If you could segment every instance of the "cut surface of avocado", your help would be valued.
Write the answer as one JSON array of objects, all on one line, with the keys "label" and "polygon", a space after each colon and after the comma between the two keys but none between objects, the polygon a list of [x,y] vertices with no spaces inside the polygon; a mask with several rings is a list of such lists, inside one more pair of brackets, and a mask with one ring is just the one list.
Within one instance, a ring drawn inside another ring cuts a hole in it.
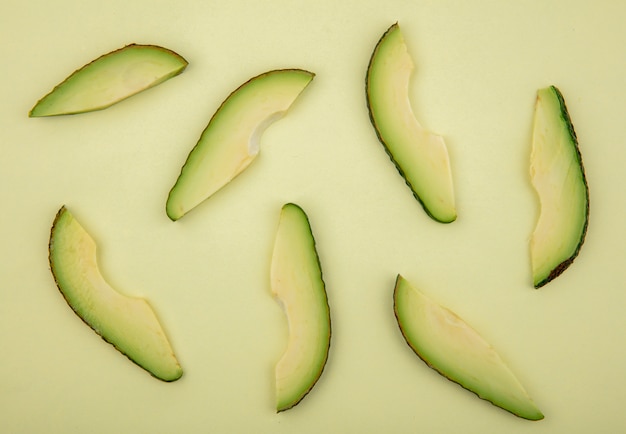
[{"label": "cut surface of avocado", "polygon": [[298,404],[313,387],[321,375],[327,360],[331,337],[330,310],[314,239],[306,213],[297,205],[289,203],[282,208],[272,256],[271,269],[271,292],[284,309],[288,321],[289,333],[287,348],[275,367],[277,407],[278,412],[289,409]]},{"label": "cut surface of avocado", "polygon": [[39,117],[75,114],[104,109],[142,91],[155,86],[183,72],[189,63],[182,57],[169,49],[153,45],[131,44],[106,54],[77,70],[57,86],[37,103],[29,113],[29,117]]},{"label": "cut surface of avocado", "polygon": [[49,259],[53,276],[60,291],[68,304],[77,315],[99,335],[131,360],[157,378],[164,381],[174,381],[180,378],[183,372],[174,354],[171,346],[152,308],[146,300],[123,295],[114,289],[105,280],[98,269],[96,245],[92,238],[66,208],[62,207],[55,218],[51,231],[49,246]]},{"label": "cut surface of avocado", "polygon": [[515,376],[494,349],[472,328],[453,312],[432,300],[398,274],[394,292],[394,307],[395,315],[405,340],[417,355],[429,366],[450,380],[457,383],[486,400],[522,418],[538,421],[544,417]]},{"label": "cut surface of avocado", "polygon": [[587,230],[589,211],[589,192],[576,134],[562,95],[558,88],[551,86],[538,90],[535,106],[530,165],[531,182],[540,200],[540,213],[530,243],[533,282],[536,289],[553,280],[569,267],[577,256],[584,242]]},{"label": "cut surface of avocado", "polygon": [[397,22],[389,28],[376,45],[369,64],[366,79],[366,95],[370,118],[379,139],[398,170],[428,215],[438,222],[447,223],[454,221],[457,217],[452,176],[447,148],[443,138],[424,129],[415,118],[409,98],[409,82],[414,65]]},{"label": "cut surface of avocado", "polygon": [[190,153],[175,184],[169,194],[165,210],[170,219],[176,221],[220,189],[249,166],[259,153],[260,139],[262,134],[269,125],[282,117],[314,77],[313,73],[298,69],[286,69],[266,72],[247,81],[228,96],[210,120],[197,143]]}]

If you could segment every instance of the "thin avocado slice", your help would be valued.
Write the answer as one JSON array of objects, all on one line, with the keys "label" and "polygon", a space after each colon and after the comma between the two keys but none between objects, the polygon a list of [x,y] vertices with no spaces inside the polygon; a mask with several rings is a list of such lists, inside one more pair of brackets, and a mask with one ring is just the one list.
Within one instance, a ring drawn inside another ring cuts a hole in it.
[{"label": "thin avocado slice", "polygon": [[538,90],[534,114],[530,171],[531,181],[540,201],[540,210],[539,217],[530,241],[533,283],[536,288],[542,287],[557,277],[567,269],[578,255],[586,237],[589,215],[589,191],[576,134],[563,97],[557,86],[551,86]]},{"label": "thin avocado slice", "polygon": [[366,95],[370,118],[378,137],[397,169],[411,189],[415,197],[422,205],[427,214],[435,220],[444,223],[453,222],[457,217],[452,176],[447,147],[442,137],[424,129],[415,118],[409,98],[409,82],[414,66],[398,24],[396,23],[387,30],[376,45],[368,67],[366,79]]},{"label": "thin avocado slice", "polygon": [[321,375],[326,363],[329,351],[331,334],[330,310],[314,239],[306,213],[297,204],[289,203],[282,208],[272,256],[271,269],[271,292],[284,309],[288,321],[289,333],[287,347],[275,368],[277,407],[278,412],[290,409],[301,401],[313,387]]},{"label": "thin avocado slice", "polygon": [[268,126],[282,117],[314,77],[313,73],[299,69],[286,69],[266,72],[247,81],[228,96],[213,116],[183,166],[180,174],[167,199],[166,212],[171,220],[176,221],[220,189],[245,169],[256,157],[260,150],[260,137]]},{"label": "thin avocado slice", "polygon": [[183,72],[189,63],[184,58],[169,49],[153,45],[131,44],[101,56],[73,73],[38,102],[29,113],[29,117],[39,117],[76,114],[104,109],[142,91],[155,86]]},{"label": "thin avocado slice", "polygon": [[401,331],[407,343],[426,364],[450,380],[473,392],[482,398],[522,418],[538,421],[544,417],[513,373],[492,347],[472,328],[453,312],[432,300],[398,274],[394,292],[394,307],[395,315]]},{"label": "thin avocado slice", "polygon": [[95,242],[66,208],[62,207],[57,214],[52,226],[49,244],[49,259],[52,273],[59,290],[74,312],[99,335],[131,360],[158,379],[169,382],[179,379],[183,373],[170,344],[151,306],[145,299],[126,296],[116,291],[105,281],[98,268],[96,246]]}]

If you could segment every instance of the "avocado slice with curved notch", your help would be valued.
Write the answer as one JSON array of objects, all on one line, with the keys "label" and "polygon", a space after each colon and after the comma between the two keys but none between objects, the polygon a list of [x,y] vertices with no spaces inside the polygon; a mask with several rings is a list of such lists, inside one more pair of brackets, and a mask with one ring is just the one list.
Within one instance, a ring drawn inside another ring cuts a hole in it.
[{"label": "avocado slice with curved notch", "polygon": [[538,421],[544,417],[515,376],[494,349],[472,328],[453,312],[432,300],[398,274],[394,291],[394,312],[401,331],[407,343],[426,364],[450,380],[473,392],[482,398],[522,418]]},{"label": "avocado slice with curved notch", "polygon": [[444,223],[453,222],[457,217],[452,176],[447,148],[443,138],[423,128],[415,118],[408,95],[409,81],[414,67],[398,23],[390,27],[380,39],[371,57],[366,76],[366,95],[370,118],[378,137],[397,169],[411,189],[415,197],[422,205],[427,214],[435,220]]},{"label": "avocado slice with curved notch", "polygon": [[142,91],[155,86],[183,72],[188,63],[184,58],[169,49],[153,45],[131,44],[101,56],[73,73],[38,102],[29,113],[29,117],[39,117],[76,114],[104,109]]},{"label": "avocado slice with curved notch", "polygon": [[170,219],[176,221],[220,189],[243,171],[256,157],[260,150],[260,137],[268,126],[282,117],[314,77],[313,73],[298,69],[286,69],[266,72],[247,81],[228,96],[213,116],[183,166],[180,174],[167,199],[166,212]]},{"label": "avocado slice with curved notch", "polygon": [[288,321],[289,333],[287,347],[275,368],[277,407],[278,412],[290,409],[301,401],[309,392],[320,377],[327,361],[331,335],[330,310],[314,239],[307,216],[297,204],[289,203],[282,208],[272,256],[271,269],[271,287],[272,293],[284,309]]},{"label": "avocado slice with curved notch", "polygon": [[563,97],[558,88],[551,86],[538,90],[534,114],[530,171],[532,184],[537,193],[540,203],[540,214],[530,241],[533,283],[536,289],[543,286],[557,277],[567,269],[578,255],[586,236],[589,214],[589,192],[581,155],[576,134]]},{"label": "avocado slice with curved notch", "polygon": [[111,287],[101,275],[97,262],[96,244],[92,238],[66,208],[62,207],[57,214],[52,226],[49,244],[49,259],[51,270],[58,288],[68,304],[77,315],[99,335],[131,360],[158,379],[169,382],[179,379],[183,373],[170,344],[152,308],[146,300],[123,295]]}]

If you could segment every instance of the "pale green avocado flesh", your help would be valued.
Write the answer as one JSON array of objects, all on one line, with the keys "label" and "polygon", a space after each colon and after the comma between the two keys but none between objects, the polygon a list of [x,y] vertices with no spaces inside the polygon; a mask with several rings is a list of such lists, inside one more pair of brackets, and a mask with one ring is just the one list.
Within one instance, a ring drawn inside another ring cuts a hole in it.
[{"label": "pale green avocado flesh", "polygon": [[176,221],[220,189],[243,171],[256,157],[259,152],[261,135],[268,126],[282,117],[314,77],[313,73],[298,69],[287,69],[270,71],[252,78],[230,94],[212,117],[197,143],[190,153],[175,184],[169,194],[165,210],[171,220]]},{"label": "pale green avocado flesh", "polygon": [[321,375],[327,360],[331,336],[330,313],[325,287],[313,237],[307,216],[299,206],[291,203],[283,206],[281,213],[273,251],[271,266],[271,292],[284,309],[288,321],[289,333],[287,347],[275,368],[277,411],[284,411],[298,404],[313,387]]},{"label": "pale green avocado flesh", "polygon": [[457,218],[452,175],[447,148],[443,138],[424,129],[415,118],[409,98],[409,82],[414,66],[398,24],[393,24],[379,41],[371,57],[366,78],[366,95],[370,118],[380,141],[417,199],[422,205],[427,214],[437,221],[448,224]]},{"label": "pale green avocado flesh", "polygon": [[589,193],[576,135],[561,92],[554,85],[537,91],[533,125],[532,146],[530,166],[531,182],[537,193],[540,203],[540,213],[530,242],[533,282],[537,289],[553,280],[569,267],[577,256],[584,241],[587,229],[589,209]]},{"label": "pale green avocado flesh", "polygon": [[399,275],[397,279],[394,294],[394,311],[401,331],[407,343],[426,364],[450,380],[477,394],[481,398],[522,418],[538,421],[544,417],[517,379],[494,349],[472,328],[454,313],[432,300]]},{"label": "pale green avocado flesh", "polygon": [[174,51],[158,46],[132,44],[101,56],[73,73],[38,102],[29,113],[29,117],[40,117],[75,114],[105,109],[118,102],[149,88],[157,85],[183,72],[189,63]]},{"label": "pale green avocado flesh", "polygon": [[52,227],[49,245],[49,259],[53,276],[60,291],[69,305],[79,317],[106,341],[110,343],[131,360],[157,378],[167,382],[179,379],[183,372],[174,354],[171,346],[153,310],[146,300],[122,295],[114,289],[105,281],[98,268],[95,242],[66,208],[62,207],[56,217]]}]

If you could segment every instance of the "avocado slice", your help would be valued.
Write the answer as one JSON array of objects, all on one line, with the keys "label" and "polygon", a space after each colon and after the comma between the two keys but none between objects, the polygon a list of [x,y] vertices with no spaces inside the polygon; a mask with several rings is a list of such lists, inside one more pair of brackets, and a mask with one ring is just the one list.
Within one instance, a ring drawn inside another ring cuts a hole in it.
[{"label": "avocado slice", "polygon": [[415,118],[408,95],[409,81],[414,65],[397,22],[389,28],[380,39],[374,50],[368,67],[366,79],[366,95],[370,118],[379,139],[389,156],[417,199],[422,205],[427,214],[435,220],[444,223],[450,223],[457,218],[452,176],[447,148],[442,137],[424,129]]},{"label": "avocado slice", "polygon": [[49,244],[49,259],[51,270],[58,288],[68,304],[77,315],[99,335],[135,363],[160,380],[170,382],[179,379],[183,372],[174,354],[171,346],[152,308],[146,300],[120,294],[105,281],[98,268],[96,246],[95,242],[64,205],[57,214],[52,226]]},{"label": "avocado slice", "polygon": [[330,310],[314,239],[307,216],[297,204],[287,203],[282,208],[271,261],[271,289],[274,296],[284,309],[288,322],[289,332],[287,347],[275,368],[277,412],[287,410],[298,404],[313,387],[321,375],[327,361],[331,335]]},{"label": "avocado slice", "polygon": [[512,372],[492,347],[472,328],[453,312],[435,302],[409,283],[404,277],[398,274],[394,291],[394,312],[401,331],[407,343],[426,364],[450,380],[473,392],[482,398],[522,418],[538,421],[544,417]]},{"label": "avocado slice", "polygon": [[589,214],[589,191],[577,138],[563,97],[558,87],[551,86],[538,90],[535,106],[530,164],[531,182],[540,200],[540,214],[530,241],[533,283],[536,288],[542,287],[565,271],[578,255],[586,236]]},{"label": "avocado slice", "polygon": [[190,153],[175,184],[169,194],[166,205],[166,212],[171,220],[176,221],[209,197],[248,167],[260,151],[260,137],[268,126],[283,116],[299,95],[314,77],[313,73],[299,69],[286,69],[266,72],[247,81],[229,95],[212,117],[197,143]]},{"label": "avocado slice", "polygon": [[29,113],[29,117],[39,117],[76,114],[104,109],[144,90],[157,85],[183,72],[188,63],[184,58],[169,49],[153,45],[131,44],[106,54],[77,70],[36,103]]}]

